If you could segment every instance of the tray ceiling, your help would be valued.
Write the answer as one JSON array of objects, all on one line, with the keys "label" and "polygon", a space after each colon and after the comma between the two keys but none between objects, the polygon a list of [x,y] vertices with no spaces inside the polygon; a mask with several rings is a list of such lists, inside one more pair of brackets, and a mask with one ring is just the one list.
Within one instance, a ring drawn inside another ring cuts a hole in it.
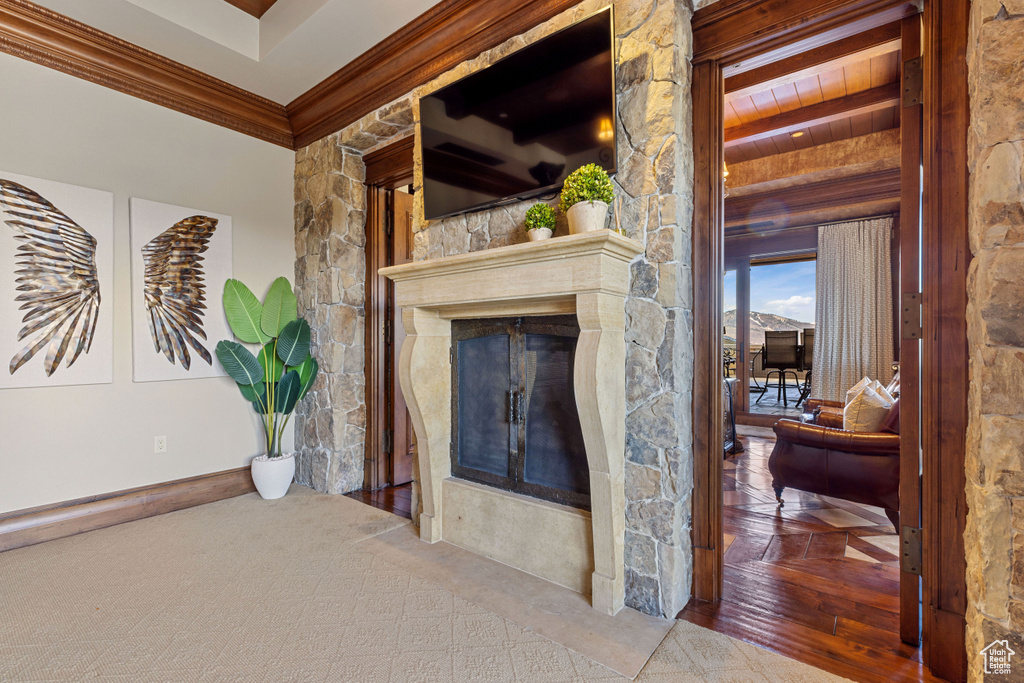
[{"label": "tray ceiling", "polygon": [[434,5],[436,0],[281,0],[175,0],[169,3],[164,0],[35,0],[38,4],[147,49],[284,105],[326,78]]}]

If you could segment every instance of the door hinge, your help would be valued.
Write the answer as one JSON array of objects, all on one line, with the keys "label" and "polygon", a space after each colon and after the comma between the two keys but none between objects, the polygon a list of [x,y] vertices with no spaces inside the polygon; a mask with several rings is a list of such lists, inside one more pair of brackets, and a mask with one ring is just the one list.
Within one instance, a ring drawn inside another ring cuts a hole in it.
[{"label": "door hinge", "polygon": [[449,352],[449,360],[450,364],[454,364],[454,347],[450,347]]},{"label": "door hinge", "polygon": [[901,571],[921,576],[922,554],[922,548],[921,529],[907,526],[903,526],[901,536]]},{"label": "door hinge", "polygon": [[394,203],[393,192],[388,192],[386,196],[385,207],[385,212],[383,224],[385,236],[389,237],[392,236],[394,220]]},{"label": "door hinge", "polygon": [[902,309],[901,316],[901,338],[906,339],[922,339],[922,296],[920,292],[905,292],[902,294],[901,305]]},{"label": "door hinge", "polygon": [[383,431],[382,438],[382,449],[385,454],[391,454],[393,451],[393,430],[389,429]]},{"label": "door hinge", "polygon": [[383,328],[383,335],[385,344],[390,345],[392,342],[393,324],[391,318],[385,318]]},{"label": "door hinge", "polygon": [[903,78],[902,83],[903,87],[902,102],[902,107],[909,107],[923,103],[923,66],[921,57],[916,58],[904,61],[903,66]]}]

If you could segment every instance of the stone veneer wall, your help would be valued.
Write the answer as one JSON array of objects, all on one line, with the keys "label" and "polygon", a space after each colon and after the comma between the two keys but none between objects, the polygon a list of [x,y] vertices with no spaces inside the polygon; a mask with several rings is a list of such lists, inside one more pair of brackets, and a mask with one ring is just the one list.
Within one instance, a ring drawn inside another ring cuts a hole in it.
[{"label": "stone veneer wall", "polygon": [[1001,680],[1024,681],[1024,550],[1024,178],[1024,3],[1019,0],[974,0],[968,57],[971,104],[969,143],[971,159],[969,231],[974,259],[970,268],[968,320],[971,361],[970,420],[967,442],[967,529],[965,535],[968,569],[967,653],[971,659],[968,669],[972,681],[983,679],[980,650],[993,641],[1007,639],[1015,652],[1012,675],[997,677]]},{"label": "stone veneer wall", "polygon": [[365,394],[365,252],[366,200],[364,154],[409,134],[412,128],[411,100],[406,97],[371,114],[346,129],[296,151],[294,194],[295,242],[295,284],[299,313],[311,324],[313,351],[322,368],[307,400],[300,403],[295,416],[295,443],[297,454],[296,482],[326,493],[343,493],[358,489],[363,485],[366,417]]},{"label": "stone veneer wall", "polygon": [[[627,460],[625,469],[627,604],[645,612],[673,617],[688,601],[692,576],[690,533],[692,480],[691,388],[693,359],[690,258],[691,254],[692,174],[690,88],[690,11],[687,4],[673,0],[616,0],[615,5],[617,61],[618,195],[623,196],[622,222],[630,237],[644,244],[647,252],[632,265],[631,293],[627,301]],[[363,364],[363,302],[365,223],[362,154],[406,133],[411,122],[403,99],[296,154],[296,276],[300,310],[313,324],[315,348],[325,370],[298,420],[296,439],[300,454],[297,481],[335,494],[360,487],[362,481],[365,420]],[[522,225],[528,202],[432,222],[423,221],[420,193],[416,192],[414,260],[423,260],[527,241]],[[418,97],[476,70],[607,5],[606,0],[585,0],[580,5],[456,68],[410,94],[413,117],[418,116]],[[416,159],[416,188],[421,187],[420,160]],[[555,234],[566,234],[563,217]]]}]

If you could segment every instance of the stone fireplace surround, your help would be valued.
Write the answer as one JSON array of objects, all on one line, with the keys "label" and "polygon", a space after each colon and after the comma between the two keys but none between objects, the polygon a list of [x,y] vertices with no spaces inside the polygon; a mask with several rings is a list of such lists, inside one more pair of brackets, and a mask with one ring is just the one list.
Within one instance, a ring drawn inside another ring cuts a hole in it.
[{"label": "stone fireplace surround", "polygon": [[[379,272],[395,282],[396,305],[401,308],[407,335],[400,358],[400,380],[417,436],[422,507],[419,522],[421,539],[431,543],[444,540],[591,596],[593,608],[615,615],[624,605],[625,457],[625,301],[630,282],[630,262],[644,250],[641,244],[608,230],[388,267]],[[458,318],[555,315],[576,314],[580,329],[573,380],[590,473],[592,511],[588,512],[452,478],[450,457],[451,421],[451,320]]]}]

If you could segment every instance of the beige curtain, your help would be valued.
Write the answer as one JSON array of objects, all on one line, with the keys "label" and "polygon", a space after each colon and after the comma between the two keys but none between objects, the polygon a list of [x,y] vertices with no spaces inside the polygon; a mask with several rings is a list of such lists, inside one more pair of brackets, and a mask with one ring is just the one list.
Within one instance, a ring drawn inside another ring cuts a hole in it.
[{"label": "beige curtain", "polygon": [[892,376],[893,344],[892,277],[890,256],[892,217],[819,226],[816,271],[816,313],[811,397],[843,401],[847,390],[865,376],[887,383]]}]

